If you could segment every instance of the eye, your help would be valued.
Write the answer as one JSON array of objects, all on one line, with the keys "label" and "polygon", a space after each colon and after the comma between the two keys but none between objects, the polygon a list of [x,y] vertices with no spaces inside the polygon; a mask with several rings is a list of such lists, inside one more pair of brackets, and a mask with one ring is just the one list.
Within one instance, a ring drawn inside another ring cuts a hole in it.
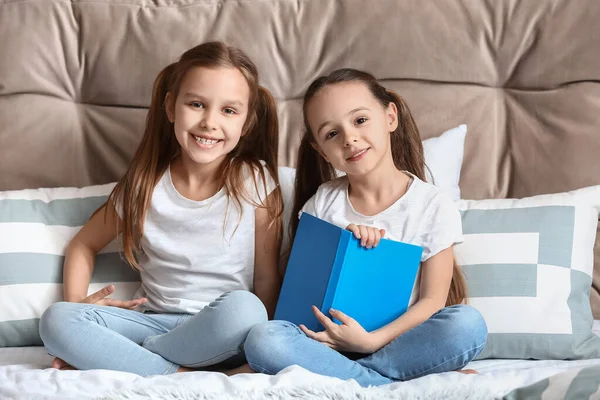
[{"label": "eye", "polygon": [[226,108],[222,111],[225,113],[231,115],[236,114],[236,110],[235,110],[231,108]]},{"label": "eye", "polygon": [[189,104],[192,108],[196,108],[201,109],[199,108],[204,108],[204,107],[203,103],[199,102],[190,102]]},{"label": "eye", "polygon": [[360,117],[356,119],[355,123],[359,125],[362,124],[364,124],[367,120],[368,119],[364,117]]},{"label": "eye", "polygon": [[326,141],[328,139],[330,139],[336,136],[338,132],[334,130],[329,132],[328,132],[325,137]]}]

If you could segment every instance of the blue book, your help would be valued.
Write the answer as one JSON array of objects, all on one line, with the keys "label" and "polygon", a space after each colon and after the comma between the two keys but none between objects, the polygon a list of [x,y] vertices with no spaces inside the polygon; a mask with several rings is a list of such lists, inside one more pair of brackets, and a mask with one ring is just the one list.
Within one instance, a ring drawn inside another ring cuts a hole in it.
[{"label": "blue book", "polygon": [[386,239],[382,239],[377,247],[369,249],[361,246],[359,240],[350,232],[306,213],[302,213],[292,248],[275,314],[275,319],[289,321],[298,324],[303,324],[313,331],[320,331],[324,329],[312,312],[311,306],[314,305],[330,318],[329,308],[336,309],[358,321],[364,329],[370,332],[390,323],[404,313],[407,309],[420,264],[423,248],[419,246]]}]

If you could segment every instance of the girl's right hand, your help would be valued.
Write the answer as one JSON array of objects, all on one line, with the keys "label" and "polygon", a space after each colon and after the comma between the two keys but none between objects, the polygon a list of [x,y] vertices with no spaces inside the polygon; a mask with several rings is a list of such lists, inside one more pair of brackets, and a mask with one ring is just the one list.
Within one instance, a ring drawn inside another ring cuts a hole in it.
[{"label": "girl's right hand", "polygon": [[383,238],[386,232],[382,229],[360,225],[351,224],[346,227],[346,229],[352,232],[357,239],[361,240],[361,246],[365,247],[369,249],[378,245],[381,238]]},{"label": "girl's right hand", "polygon": [[110,306],[122,308],[132,310],[148,301],[144,298],[136,299],[127,301],[114,299],[106,297],[115,291],[114,285],[109,285],[96,292],[88,296],[81,301],[81,303],[95,304],[100,305]]}]

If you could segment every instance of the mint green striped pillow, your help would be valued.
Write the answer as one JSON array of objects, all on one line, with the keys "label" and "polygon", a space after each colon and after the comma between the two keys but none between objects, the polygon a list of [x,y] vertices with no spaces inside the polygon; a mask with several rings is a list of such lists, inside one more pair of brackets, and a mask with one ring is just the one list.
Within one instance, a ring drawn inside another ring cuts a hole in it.
[{"label": "mint green striped pillow", "polygon": [[[81,188],[56,188],[0,192],[0,347],[42,345],[38,332],[39,319],[44,310],[54,302],[62,300],[62,270],[65,250],[70,240],[96,209],[104,203],[115,183]],[[115,298],[130,298],[139,286],[139,278],[129,265],[122,260],[115,240],[98,254],[89,292],[95,291],[110,283],[115,285]]]},{"label": "mint green striped pillow", "polygon": [[468,289],[468,302],[481,312],[486,321],[489,333],[487,344],[478,358],[541,359],[573,359],[600,358],[600,338],[592,333],[593,318],[589,301],[594,265],[594,245],[600,207],[600,185],[567,193],[547,195],[515,200],[509,199],[472,201],[460,200],[459,205],[462,215],[464,242],[456,247],[456,258],[465,275]]},{"label": "mint green striped pillow", "polygon": [[581,368],[575,368],[552,376],[537,382],[531,385],[516,389],[503,397],[503,400],[526,400],[533,399],[556,400],[590,400],[600,398],[600,365]]}]

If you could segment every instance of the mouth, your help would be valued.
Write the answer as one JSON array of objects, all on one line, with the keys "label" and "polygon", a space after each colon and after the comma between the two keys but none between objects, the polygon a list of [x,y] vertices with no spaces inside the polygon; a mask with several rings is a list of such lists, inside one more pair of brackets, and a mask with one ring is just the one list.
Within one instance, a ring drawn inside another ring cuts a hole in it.
[{"label": "mouth", "polygon": [[347,161],[355,162],[358,161],[364,157],[369,149],[371,147],[354,152],[351,156],[347,158]]},{"label": "mouth", "polygon": [[217,139],[204,136],[199,136],[191,134],[195,141],[200,144],[206,146],[213,146],[217,144],[222,141],[221,139]]}]

